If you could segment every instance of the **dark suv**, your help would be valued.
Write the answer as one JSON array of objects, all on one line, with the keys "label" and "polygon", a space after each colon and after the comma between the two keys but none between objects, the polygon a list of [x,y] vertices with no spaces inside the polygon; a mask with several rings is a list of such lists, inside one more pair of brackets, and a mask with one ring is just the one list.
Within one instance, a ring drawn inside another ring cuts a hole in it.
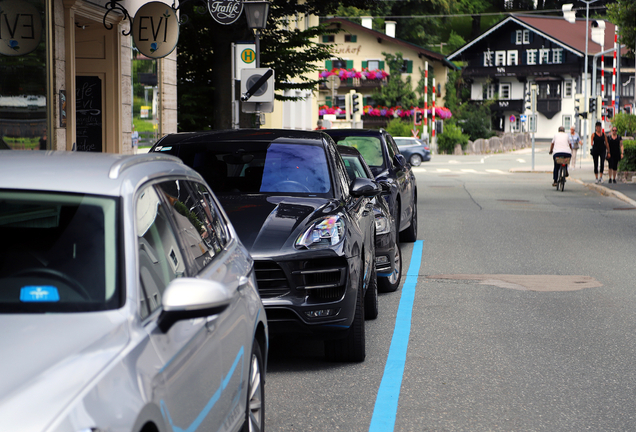
[{"label": "dark suv", "polygon": [[389,206],[392,215],[396,223],[401,241],[412,242],[417,239],[417,188],[415,176],[410,166],[399,150],[392,136],[385,129],[374,130],[352,129],[331,129],[325,131],[340,145],[355,147],[362,155],[370,167],[375,179],[383,187],[383,195]]}]

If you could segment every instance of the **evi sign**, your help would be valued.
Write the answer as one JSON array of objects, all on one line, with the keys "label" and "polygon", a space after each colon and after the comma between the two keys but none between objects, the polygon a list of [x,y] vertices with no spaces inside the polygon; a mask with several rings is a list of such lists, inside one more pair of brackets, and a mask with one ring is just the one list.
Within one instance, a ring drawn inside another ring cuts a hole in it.
[{"label": "evi sign", "polygon": [[29,53],[36,49],[40,42],[42,30],[42,19],[40,14],[35,7],[22,0],[8,0],[6,1],[0,1],[0,54],[8,56],[21,56]]},{"label": "evi sign", "polygon": [[175,48],[177,44],[179,36],[179,23],[175,12],[171,7],[164,3],[160,2],[151,2],[144,5],[138,9],[133,20],[132,31],[133,39],[136,47],[141,53],[150,58],[161,58],[170,54]]}]

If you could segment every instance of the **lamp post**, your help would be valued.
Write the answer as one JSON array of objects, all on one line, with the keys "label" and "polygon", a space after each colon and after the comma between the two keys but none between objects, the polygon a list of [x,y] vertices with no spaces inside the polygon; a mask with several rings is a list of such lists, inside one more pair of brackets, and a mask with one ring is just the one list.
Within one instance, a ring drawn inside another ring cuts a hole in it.
[{"label": "lamp post", "polygon": [[243,3],[247,20],[247,25],[250,30],[255,30],[256,65],[256,69],[260,67],[260,30],[265,29],[266,28],[269,9],[270,4],[269,1],[263,1],[260,0],[256,1],[247,1]]}]

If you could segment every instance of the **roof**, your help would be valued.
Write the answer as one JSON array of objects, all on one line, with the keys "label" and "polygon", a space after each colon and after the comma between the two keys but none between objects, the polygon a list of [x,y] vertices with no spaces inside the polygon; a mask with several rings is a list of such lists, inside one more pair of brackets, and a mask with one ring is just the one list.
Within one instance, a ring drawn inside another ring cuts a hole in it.
[{"label": "roof", "polygon": [[[495,31],[511,21],[525,28],[535,31],[544,37],[553,41],[564,48],[582,57],[585,53],[586,18],[577,18],[575,23],[569,23],[563,17],[549,16],[521,15],[512,15],[487,30],[479,36],[448,56],[449,59],[455,58],[461,53],[476,43],[486,38]],[[612,49],[613,45],[615,26],[610,21],[605,21],[604,50]],[[588,46],[588,55],[593,55],[602,51],[600,45],[592,41],[591,36],[591,25],[594,20],[589,19],[590,26]],[[627,49],[625,48],[620,52],[627,53]]]},{"label": "roof", "polygon": [[457,71],[458,67],[441,54],[421,47],[415,44],[408,42],[389,36],[384,33],[371,29],[365,27],[361,25],[345,19],[339,18],[332,18],[324,21],[327,24],[341,24],[353,29],[357,32],[367,33],[377,38],[415,51],[419,54],[432,60],[438,61],[451,68]]},{"label": "roof", "polygon": [[171,172],[176,173],[174,168],[181,168],[184,172],[191,171],[176,158],[165,155],[128,155],[88,152],[46,151],[2,150],[0,156],[0,189],[9,189],[54,191],[112,196],[119,196],[123,182],[131,180],[131,175],[136,178],[142,173],[146,176],[153,174]]},{"label": "roof", "polygon": [[230,129],[228,130],[220,130],[193,132],[187,132],[168,134],[155,144],[150,151],[159,151],[161,147],[166,147],[171,145],[193,143],[206,143],[212,141],[220,142],[235,141],[269,142],[281,138],[290,138],[298,141],[302,140],[317,141],[321,140],[325,138],[322,131],[312,131],[285,129]]}]

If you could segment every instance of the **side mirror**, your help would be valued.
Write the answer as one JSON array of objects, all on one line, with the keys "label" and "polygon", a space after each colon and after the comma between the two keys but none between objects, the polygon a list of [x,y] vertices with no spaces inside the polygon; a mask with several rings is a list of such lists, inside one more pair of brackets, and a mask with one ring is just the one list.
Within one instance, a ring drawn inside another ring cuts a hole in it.
[{"label": "side mirror", "polygon": [[369,179],[365,178],[355,178],[351,183],[350,188],[350,192],[352,196],[357,197],[372,197],[376,196],[380,194],[382,190],[380,186],[375,182]]},{"label": "side mirror", "polygon": [[158,319],[158,327],[165,333],[178,321],[188,319],[203,317],[220,313],[230,305],[232,296],[229,290],[219,282],[202,279],[188,278],[179,278],[172,281],[168,286],[163,294],[162,303],[163,309]]},{"label": "side mirror", "polygon": [[406,166],[407,162],[405,157],[401,154],[396,154],[394,157],[394,164],[398,166],[399,168],[403,168]]}]

